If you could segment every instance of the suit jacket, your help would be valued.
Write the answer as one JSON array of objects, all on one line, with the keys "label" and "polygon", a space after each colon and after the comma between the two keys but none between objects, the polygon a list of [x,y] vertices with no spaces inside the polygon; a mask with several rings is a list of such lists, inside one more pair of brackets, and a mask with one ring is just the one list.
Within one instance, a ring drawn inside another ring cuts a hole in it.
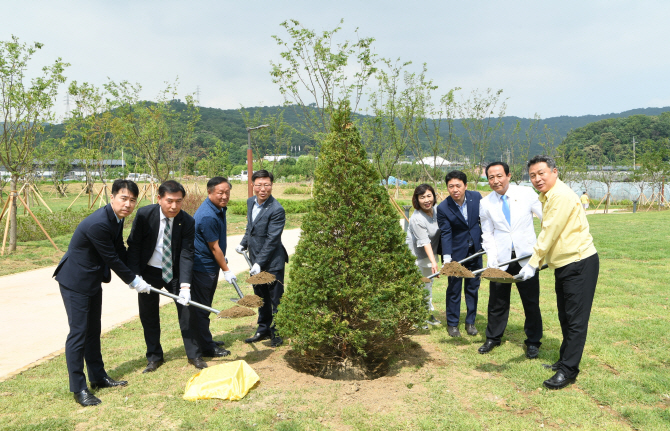
[{"label": "suit jacket", "polygon": [[119,224],[110,204],[99,209],[84,219],[77,227],[68,246],[68,250],[62,258],[53,275],[59,283],[74,291],[90,296],[97,294],[101,288],[101,282],[108,283],[111,279],[110,268],[126,283],[131,283],[137,275],[126,265],[126,250],[123,240],[123,219]]},{"label": "suit jacket", "polygon": [[438,205],[437,210],[437,219],[441,234],[442,255],[449,254],[455,262],[464,259],[467,255],[469,247],[468,244],[470,240],[477,251],[481,248],[481,235],[482,233],[479,218],[479,210],[481,194],[477,192],[466,190],[467,210],[468,218],[467,223],[453,199],[450,196]]},{"label": "suit jacket", "polygon": [[278,271],[284,268],[287,261],[288,263],[288,254],[281,241],[281,237],[285,224],[285,210],[277,200],[271,195],[265,203],[254,221],[252,221],[252,211],[255,204],[255,197],[252,197],[247,200],[247,218],[248,222],[244,236],[240,244],[248,249],[250,259],[253,264],[258,263],[262,271]]},{"label": "suit jacket", "polygon": [[[128,239],[128,266],[137,274],[143,274],[154,252],[159,233],[161,212],[158,204],[144,206],[138,210]],[[170,287],[173,294],[178,294],[181,283],[191,283],[194,251],[195,221],[189,214],[182,210],[174,218],[172,225],[172,239],[173,279]]]},{"label": "suit jacket", "polygon": [[[512,184],[508,189],[507,193],[510,210],[511,225],[507,221],[502,210],[502,203],[497,193],[493,192],[480,201],[480,215],[482,230],[483,247],[489,256],[495,256],[500,263],[511,259],[511,251],[513,246],[518,257],[533,254],[533,248],[536,242],[536,236],[533,223],[533,213],[541,219],[542,215],[542,205],[535,191],[529,187],[516,186]],[[520,266],[525,266],[529,259],[519,261]],[[502,270],[508,269],[505,265]]]}]

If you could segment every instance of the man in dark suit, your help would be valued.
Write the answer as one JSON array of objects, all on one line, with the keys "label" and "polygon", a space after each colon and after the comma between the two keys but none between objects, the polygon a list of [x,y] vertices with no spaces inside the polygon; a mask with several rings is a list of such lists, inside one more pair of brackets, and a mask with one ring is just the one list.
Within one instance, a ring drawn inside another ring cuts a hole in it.
[{"label": "man in dark suit", "polygon": [[65,351],[69,377],[70,391],[74,393],[75,400],[83,406],[98,405],[101,401],[89,391],[83,369],[85,360],[88,371],[89,380],[93,389],[128,385],[126,381],[116,381],[109,377],[105,370],[100,348],[102,292],[101,282],[108,283],[111,279],[110,268],[126,283],[139,292],[148,292],[148,284],[135,274],[126,264],[126,251],[123,239],[123,221],[135,208],[139,191],[136,183],[126,180],[116,180],[112,186],[110,203],[84,219],[77,227],[69,244],[68,249],[53,274],[58,282],[68,318],[70,331],[67,337]]},{"label": "man in dark suit", "polygon": [[[441,243],[444,263],[462,260],[478,251],[481,246],[481,237],[482,233],[479,218],[479,208],[481,197],[479,192],[467,190],[467,175],[460,171],[451,171],[445,177],[449,195],[437,208],[437,219],[441,234]],[[460,314],[461,291],[465,283],[464,289],[467,311],[465,322],[465,328],[467,333],[472,336],[478,333],[474,323],[475,322],[480,282],[479,278],[467,279],[456,277],[449,277],[448,286],[446,294],[446,315],[449,335],[453,337],[460,337],[458,326]],[[468,269],[473,270],[481,268],[483,260],[479,257],[464,264]]]},{"label": "man in dark suit", "polygon": [[254,263],[249,274],[254,275],[264,271],[274,275],[277,279],[270,284],[253,285],[254,293],[263,299],[264,305],[259,308],[258,327],[254,336],[246,339],[245,343],[252,343],[271,338],[271,347],[278,347],[284,342],[276,332],[273,321],[273,317],[277,312],[278,306],[284,291],[284,279],[285,265],[288,261],[288,254],[281,241],[281,237],[285,224],[285,211],[281,204],[272,196],[273,174],[265,170],[260,170],[253,173],[252,180],[255,196],[248,199],[247,204],[247,225],[244,237],[236,249],[239,253],[248,249],[250,261]]},{"label": "man in dark suit", "polygon": [[[181,300],[175,301],[177,309],[183,342],[189,363],[196,364],[203,361],[201,351],[192,330],[188,305],[191,295],[190,291],[192,274],[194,247],[195,220],[181,209],[186,192],[181,184],[173,180],[169,180],[160,185],[158,192],[158,203],[146,206],[138,210],[128,240],[128,267],[157,289],[165,289],[169,292],[180,296]],[[139,313],[144,331],[144,336],[147,347],[146,355],[148,363],[143,373],[155,371],[164,361],[163,350],[159,340],[161,335],[159,308],[160,295],[154,292],[147,294],[138,294]]]}]

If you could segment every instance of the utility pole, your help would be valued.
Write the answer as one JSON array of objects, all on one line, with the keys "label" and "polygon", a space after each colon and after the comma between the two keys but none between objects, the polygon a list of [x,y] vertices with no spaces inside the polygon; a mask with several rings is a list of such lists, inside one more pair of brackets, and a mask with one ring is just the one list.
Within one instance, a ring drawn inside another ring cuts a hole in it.
[{"label": "utility pole", "polygon": [[263,128],[269,127],[269,125],[267,124],[251,128],[247,127],[246,129],[248,133],[248,143],[247,156],[247,160],[248,192],[248,197],[253,197],[253,189],[252,182],[251,178],[253,173],[253,159],[251,143],[251,131]]},{"label": "utility pole", "polygon": [[636,149],[635,144],[636,144],[634,135],[632,140],[633,144],[633,169],[635,172],[636,168]]}]

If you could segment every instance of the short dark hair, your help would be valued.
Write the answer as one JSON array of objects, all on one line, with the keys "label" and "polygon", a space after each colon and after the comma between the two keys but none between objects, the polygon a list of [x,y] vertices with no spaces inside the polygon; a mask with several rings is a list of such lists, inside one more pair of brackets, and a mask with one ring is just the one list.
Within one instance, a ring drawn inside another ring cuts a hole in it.
[{"label": "short dark hair", "polygon": [[527,168],[535,164],[545,162],[550,169],[554,169],[556,168],[556,164],[555,160],[551,157],[546,155],[536,155],[528,161],[527,166]]},{"label": "short dark hair", "polygon": [[207,184],[207,189],[208,193],[212,191],[215,187],[224,182],[228,184],[231,189],[232,189],[232,185],[227,178],[219,176],[210,179]]},{"label": "short dark hair", "polygon": [[158,189],[158,194],[161,198],[167,193],[175,193],[180,192],[182,193],[182,197],[186,197],[186,192],[183,186],[178,182],[174,180],[167,180],[160,185]]},{"label": "short dark hair", "polygon": [[445,177],[445,184],[449,185],[448,184],[448,182],[453,179],[457,179],[461,180],[464,184],[465,185],[467,185],[467,176],[464,172],[456,170],[449,172]]},{"label": "short dark hair", "polygon": [[261,178],[269,178],[272,184],[274,179],[272,173],[266,170],[259,170],[255,172],[254,172],[252,176],[252,184],[256,179]]},{"label": "short dark hair", "polygon": [[416,211],[421,209],[418,199],[419,196],[423,195],[426,191],[430,191],[434,198],[433,206],[435,206],[437,202],[437,196],[432,186],[428,184],[421,184],[415,188],[412,198],[412,205]]},{"label": "short dark hair", "polygon": [[111,193],[112,195],[116,195],[119,191],[123,189],[127,189],[136,199],[139,195],[139,189],[136,183],[131,180],[118,179],[114,181],[112,186]]},{"label": "short dark hair", "polygon": [[509,176],[510,172],[509,167],[505,162],[499,161],[495,161],[488,164],[485,169],[485,174],[488,179],[488,171],[490,167],[495,166],[502,166],[504,170],[506,176]]}]

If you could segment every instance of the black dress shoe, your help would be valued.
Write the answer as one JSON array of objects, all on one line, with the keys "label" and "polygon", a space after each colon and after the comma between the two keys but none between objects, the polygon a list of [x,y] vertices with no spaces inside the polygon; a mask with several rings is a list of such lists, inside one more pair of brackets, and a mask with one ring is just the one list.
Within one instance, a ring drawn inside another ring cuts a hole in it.
[{"label": "black dress shoe", "polygon": [[530,345],[528,347],[527,345],[526,357],[529,359],[534,359],[538,358],[539,354],[539,346]]},{"label": "black dress shoe", "polygon": [[278,347],[282,345],[283,343],[283,339],[279,336],[275,336],[271,338],[271,347]]},{"label": "black dress shoe", "polygon": [[203,352],[203,357],[224,357],[229,355],[231,351],[225,350],[227,349],[220,347],[216,346],[211,350]]},{"label": "black dress shoe", "polygon": [[253,343],[269,339],[271,338],[269,334],[257,333],[255,335],[249,338],[245,339],[245,343]]},{"label": "black dress shoe", "polygon": [[448,335],[452,337],[461,337],[460,331],[459,331],[457,326],[447,326],[448,331]]},{"label": "black dress shoe", "polygon": [[553,371],[558,371],[560,368],[560,361],[558,361],[553,364],[542,364],[544,368],[549,369]]},{"label": "black dress shoe", "polygon": [[476,336],[478,333],[478,332],[474,324],[465,324],[465,328],[468,335],[472,336]]},{"label": "black dress shoe", "polygon": [[195,358],[190,358],[188,359],[188,363],[193,365],[195,368],[199,369],[203,369],[208,367],[206,362],[201,358],[203,357],[199,357]]},{"label": "black dress shoe", "polygon": [[112,379],[108,376],[105,376],[101,381],[97,382],[91,382],[91,388],[95,389],[115,387],[121,386],[125,386],[129,383],[126,381],[116,381]]},{"label": "black dress shoe", "polygon": [[158,367],[160,367],[164,362],[163,360],[159,360],[157,361],[149,361],[146,367],[143,371],[142,373],[147,373],[156,371]]},{"label": "black dress shoe", "polygon": [[487,339],[485,343],[477,350],[481,354],[485,354],[489,352],[494,348],[498,346],[500,346],[501,342],[499,341],[495,341]]},{"label": "black dress shoe", "polygon": [[88,389],[81,390],[83,391],[73,393],[74,399],[81,405],[85,407],[88,406],[94,406],[100,404],[101,400],[92,394]]},{"label": "black dress shoe", "polygon": [[213,343],[220,347],[224,347],[225,345],[226,344],[222,341],[213,340]]},{"label": "black dress shoe", "polygon": [[561,389],[565,387],[574,382],[575,382],[575,378],[566,378],[562,371],[558,371],[554,376],[549,379],[544,381],[544,386],[550,389]]}]

